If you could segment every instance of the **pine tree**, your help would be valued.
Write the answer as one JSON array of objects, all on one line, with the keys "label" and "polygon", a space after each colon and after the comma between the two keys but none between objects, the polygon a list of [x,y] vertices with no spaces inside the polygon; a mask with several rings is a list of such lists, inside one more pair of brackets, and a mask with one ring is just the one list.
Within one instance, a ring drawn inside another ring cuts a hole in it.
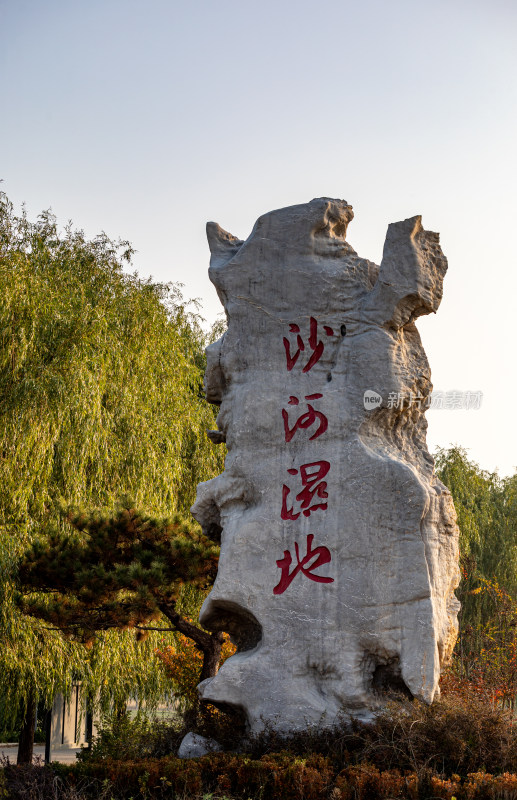
[{"label": "pine tree", "polygon": [[214,676],[219,663],[223,633],[210,634],[178,613],[176,606],[182,586],[186,584],[201,589],[207,588],[214,580],[217,570],[219,548],[207,539],[196,525],[187,525],[178,515],[171,519],[159,520],[142,515],[127,502],[114,516],[107,518],[97,514],[68,514],[67,518],[73,530],[70,534],[58,528],[35,540],[20,563],[19,576],[22,593],[20,604],[24,613],[39,619],[88,645],[92,644],[98,632],[111,629],[134,630],[138,639],[145,638],[150,630],[158,631],[173,630],[187,636],[203,654],[203,663],[199,680]]}]

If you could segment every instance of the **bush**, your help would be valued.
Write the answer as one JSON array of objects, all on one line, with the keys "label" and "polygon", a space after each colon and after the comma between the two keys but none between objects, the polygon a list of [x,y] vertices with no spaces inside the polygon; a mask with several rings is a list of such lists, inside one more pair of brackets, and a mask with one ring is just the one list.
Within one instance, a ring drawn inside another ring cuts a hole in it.
[{"label": "bush", "polygon": [[302,758],[283,752],[267,754],[256,760],[244,754],[216,753],[199,759],[183,760],[174,757],[123,761],[111,759],[96,762],[67,765],[10,767],[5,769],[7,796],[13,800],[143,800],[190,799],[217,800],[332,800],[517,800],[517,775],[506,773],[495,775],[483,772],[470,773],[462,779],[459,775],[445,776],[424,769],[420,773],[397,770],[380,770],[373,765],[363,764],[350,765],[342,770],[336,770],[329,758],[315,754]]},{"label": "bush", "polygon": [[[371,725],[344,721],[331,730],[309,729],[286,737],[271,731],[238,742],[242,752],[221,752],[191,760],[179,760],[175,754],[185,730],[166,724],[122,717],[102,730],[91,752],[74,765],[19,767],[11,766],[5,768],[6,785],[13,800],[95,800],[142,800],[150,798],[202,798],[248,800],[426,800],[517,800],[517,754],[517,733],[510,715],[481,701],[450,697],[428,705],[404,699],[391,703]],[[230,720],[220,713],[211,719],[212,732],[226,734],[230,743]]]},{"label": "bush", "polygon": [[430,770],[441,775],[459,774],[464,776],[482,769],[496,773],[508,771],[517,772],[517,731],[510,713],[481,700],[451,696],[437,701],[429,706],[419,701],[402,698],[393,701],[378,715],[372,724],[344,720],[332,729],[323,731],[312,728],[286,737],[270,731],[249,740],[247,748],[254,759],[273,751],[283,750],[297,757],[317,752],[329,758],[338,771],[355,764],[369,764],[382,771],[397,769],[421,774]]},{"label": "bush", "polygon": [[93,739],[91,747],[83,749],[77,756],[80,761],[84,761],[108,759],[134,759],[157,758],[172,754],[176,754],[180,743],[186,732],[180,722],[158,720],[141,716],[131,718],[128,713],[117,716],[105,717],[98,730],[97,734]]},{"label": "bush", "polygon": [[114,800],[109,781],[102,781],[87,775],[77,781],[65,771],[61,774],[60,765],[43,765],[39,759],[33,764],[14,765],[9,763],[8,759],[2,758],[1,762],[2,766],[0,773],[0,798],[7,800]]},{"label": "bush", "polygon": [[[474,697],[448,696],[428,706],[418,701],[401,698],[393,700],[370,725],[344,719],[332,729],[322,730],[311,728],[286,736],[269,729],[257,736],[244,737],[244,723],[206,706],[197,716],[195,728],[196,732],[219,741],[226,750],[245,752],[247,757],[255,762],[274,753],[282,752],[292,758],[307,758],[315,755],[327,758],[337,772],[351,766],[368,764],[382,771],[410,771],[422,775],[427,771],[446,776],[457,774],[464,776],[484,770],[491,773],[517,772],[517,731],[510,713]],[[159,758],[176,753],[187,728],[177,723],[163,723],[124,716],[101,728],[90,752],[84,751],[83,759],[126,759]]]},{"label": "bush", "polygon": [[517,732],[510,714],[479,699],[466,700],[460,697],[450,697],[437,701],[430,706],[417,701],[404,701],[393,703],[380,715],[372,726],[354,724],[355,737],[348,741],[349,749],[355,751],[355,760],[369,761],[381,769],[397,769],[419,771],[430,769],[446,775],[458,773],[462,775],[482,769],[491,772],[517,771]]}]

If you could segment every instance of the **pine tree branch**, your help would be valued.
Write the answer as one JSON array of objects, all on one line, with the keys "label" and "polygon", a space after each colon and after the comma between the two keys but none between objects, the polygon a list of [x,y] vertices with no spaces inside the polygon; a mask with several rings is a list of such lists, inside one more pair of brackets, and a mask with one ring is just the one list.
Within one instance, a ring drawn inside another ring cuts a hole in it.
[{"label": "pine tree branch", "polygon": [[132,628],[140,630],[153,631],[173,632],[178,629],[173,627],[163,628],[145,626],[137,625],[133,625]]},{"label": "pine tree branch", "polygon": [[213,649],[214,640],[221,644],[224,640],[224,636],[222,632],[218,632],[213,634],[206,632],[194,624],[189,622],[167,604],[160,604],[159,607],[163,614],[167,617],[174,627],[178,631],[194,641],[195,645],[204,653]]}]

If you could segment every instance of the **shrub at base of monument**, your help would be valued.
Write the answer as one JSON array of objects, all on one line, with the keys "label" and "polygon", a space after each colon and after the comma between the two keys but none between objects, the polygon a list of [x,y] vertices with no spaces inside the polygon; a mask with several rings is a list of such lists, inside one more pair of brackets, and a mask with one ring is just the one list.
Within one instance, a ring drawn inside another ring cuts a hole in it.
[{"label": "shrub at base of monument", "polygon": [[[199,685],[200,697],[222,708],[244,711],[252,734],[269,727],[284,732],[312,726],[331,727],[343,712],[368,721],[393,689],[430,703],[437,693],[440,668],[449,659],[457,635],[458,531],[451,495],[434,473],[434,462],[426,447],[425,407],[432,387],[429,367],[415,324],[416,317],[438,310],[447,263],[436,234],[423,230],[419,216],[389,226],[381,266],[358,256],[344,238],[353,211],[345,201],[322,198],[261,216],[245,243],[211,223],[207,226],[211,253],[210,275],[228,316],[228,331],[207,350],[206,397],[220,406],[217,432],[209,432],[213,442],[227,441],[225,473],[199,486],[193,512],[208,535],[222,543],[217,579],[201,610],[200,623],[208,629],[228,631],[238,649],[214,677]],[[387,398],[394,393],[413,402],[392,405]]]}]

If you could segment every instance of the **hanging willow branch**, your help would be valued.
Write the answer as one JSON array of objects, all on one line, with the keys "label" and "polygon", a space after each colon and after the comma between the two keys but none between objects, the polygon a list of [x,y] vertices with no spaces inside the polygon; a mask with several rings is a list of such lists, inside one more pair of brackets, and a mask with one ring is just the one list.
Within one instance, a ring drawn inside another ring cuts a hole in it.
[{"label": "hanging willow branch", "polygon": [[0,531],[0,714],[5,720],[26,702],[34,687],[41,699],[48,703],[57,690],[69,691],[73,678],[80,678],[103,703],[136,693],[150,702],[168,688],[161,669],[157,666],[152,652],[168,633],[152,632],[146,642],[136,643],[133,634],[113,630],[101,633],[90,651],[22,614],[13,606],[13,582],[20,553],[48,526],[64,532],[59,506],[113,509],[126,494],[150,514],[186,513],[194,498],[196,483],[221,472],[223,453],[206,439],[205,430],[213,427],[213,411],[198,395],[202,379],[204,337],[197,317],[182,299],[178,286],[155,283],[127,272],[132,253],[128,243],[111,241],[104,233],[91,241],[70,226],[61,233],[52,214],[44,212],[34,224],[23,214],[17,216],[5,195],[0,193],[0,518],[10,525]]}]

